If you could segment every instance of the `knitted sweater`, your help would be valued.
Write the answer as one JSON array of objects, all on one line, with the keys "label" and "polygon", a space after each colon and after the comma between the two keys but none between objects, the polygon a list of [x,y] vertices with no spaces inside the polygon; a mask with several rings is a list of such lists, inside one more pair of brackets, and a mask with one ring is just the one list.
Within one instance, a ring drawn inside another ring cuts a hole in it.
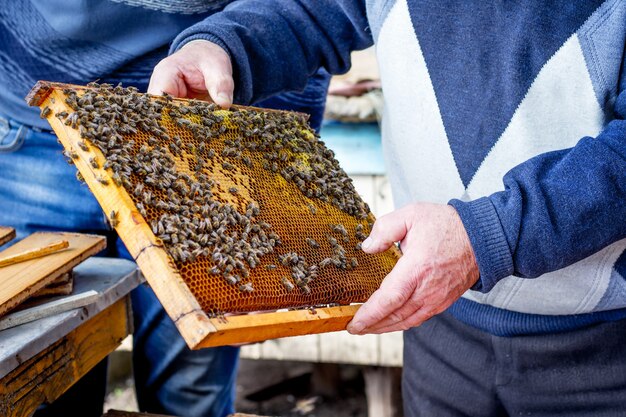
[{"label": "knitted sweater", "polygon": [[284,89],[299,88],[320,64],[333,74],[348,71],[351,51],[376,43],[385,100],[382,141],[396,206],[418,201],[447,202],[457,209],[469,236],[480,270],[480,281],[449,309],[458,319],[499,336],[561,331],[626,316],[626,77],[623,73],[626,29],[626,2],[618,0],[571,2],[567,0],[484,1],[416,0],[242,0],[179,35],[172,46],[174,50],[194,39],[206,39],[221,45],[231,56],[235,66],[236,102],[247,103]]},{"label": "knitted sweater", "polygon": [[[154,66],[168,54],[169,45],[178,34],[221,9],[232,0],[12,0],[3,2],[0,11],[0,115],[38,128],[49,129],[48,122],[39,118],[37,109],[27,107],[24,98],[38,79],[80,84],[96,80],[116,84],[120,82],[127,86],[134,86],[145,92]],[[260,105],[299,110],[312,114],[312,124],[317,128],[321,121],[329,75],[324,72],[312,76],[304,91],[282,95]]]}]

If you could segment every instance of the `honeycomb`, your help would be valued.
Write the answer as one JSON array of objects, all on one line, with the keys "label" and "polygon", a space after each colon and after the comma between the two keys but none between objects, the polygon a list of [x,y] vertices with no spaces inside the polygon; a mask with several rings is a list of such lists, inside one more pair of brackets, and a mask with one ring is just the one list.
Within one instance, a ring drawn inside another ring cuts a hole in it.
[{"label": "honeycomb", "polygon": [[[306,116],[297,113],[236,106],[227,111],[209,103],[140,94],[134,89],[92,83],[85,88],[67,88],[63,90],[66,109],[53,115],[81,134],[80,149],[65,149],[69,161],[78,158],[80,152],[96,146],[107,161],[89,160],[94,168],[105,168],[107,175],[97,179],[101,184],[125,189],[157,239],[170,256],[172,263],[204,311],[211,316],[233,313],[364,302],[378,287],[398,258],[393,250],[371,256],[360,250],[360,243],[369,234],[374,218],[332,153],[308,126]],[[118,226],[118,212],[109,215],[112,226]],[[43,108],[42,117],[49,117],[50,109]]]}]

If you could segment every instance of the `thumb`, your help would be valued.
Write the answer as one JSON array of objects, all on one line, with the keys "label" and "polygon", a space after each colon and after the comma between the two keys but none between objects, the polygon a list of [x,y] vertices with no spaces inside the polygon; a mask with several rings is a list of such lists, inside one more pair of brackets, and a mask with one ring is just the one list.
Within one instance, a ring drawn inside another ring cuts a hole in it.
[{"label": "thumb", "polygon": [[415,289],[415,280],[408,279],[413,274],[415,269],[412,260],[407,256],[402,256],[393,269],[383,281],[381,285],[360,308],[356,313],[353,319],[349,324],[347,329],[350,333],[359,334],[383,320],[391,316],[396,321],[400,321],[403,317],[393,317],[394,312],[401,308],[411,297]]},{"label": "thumb", "polygon": [[406,210],[400,209],[377,219],[368,238],[362,242],[362,248],[365,253],[376,253],[384,251],[390,248],[395,242],[403,240],[408,231],[406,219]]},{"label": "thumb", "polygon": [[175,97],[185,97],[187,94],[187,87],[184,80],[184,76],[176,66],[175,64],[168,60],[163,60],[155,67],[151,76],[147,90],[148,94],[157,95],[161,95],[165,93],[169,94]]}]

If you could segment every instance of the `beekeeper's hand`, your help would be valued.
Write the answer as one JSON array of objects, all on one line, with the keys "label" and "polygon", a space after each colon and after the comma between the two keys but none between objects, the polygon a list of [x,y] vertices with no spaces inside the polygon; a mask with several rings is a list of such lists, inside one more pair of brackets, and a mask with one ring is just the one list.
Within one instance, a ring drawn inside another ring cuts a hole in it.
[{"label": "beekeeper's hand", "polygon": [[224,108],[228,108],[232,105],[234,86],[230,56],[219,46],[211,42],[203,40],[195,40],[188,43],[175,53],[160,61],[153,70],[148,89],[148,93],[156,95],[167,93],[176,97],[191,98],[212,101]]},{"label": "beekeeper's hand", "polygon": [[382,333],[408,329],[419,325],[433,316],[445,310],[479,279],[479,271],[469,239],[460,218],[454,208],[449,205],[417,203],[405,207],[379,218],[375,223],[371,234],[362,244],[363,250],[368,253],[376,253],[384,251],[396,242],[400,242],[403,255],[392,270],[386,277],[380,287],[358,311],[348,326],[348,331],[353,334]]}]

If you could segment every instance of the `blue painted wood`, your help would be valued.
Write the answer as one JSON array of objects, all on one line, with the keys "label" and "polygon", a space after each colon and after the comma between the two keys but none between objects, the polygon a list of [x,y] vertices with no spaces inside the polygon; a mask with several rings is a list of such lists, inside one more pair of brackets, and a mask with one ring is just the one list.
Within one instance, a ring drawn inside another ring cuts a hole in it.
[{"label": "blue painted wood", "polygon": [[328,147],[334,151],[337,159],[340,163],[342,168],[350,175],[385,175],[385,170],[381,140],[380,127],[375,123],[353,123],[325,122],[322,127],[320,134],[322,139]]}]

